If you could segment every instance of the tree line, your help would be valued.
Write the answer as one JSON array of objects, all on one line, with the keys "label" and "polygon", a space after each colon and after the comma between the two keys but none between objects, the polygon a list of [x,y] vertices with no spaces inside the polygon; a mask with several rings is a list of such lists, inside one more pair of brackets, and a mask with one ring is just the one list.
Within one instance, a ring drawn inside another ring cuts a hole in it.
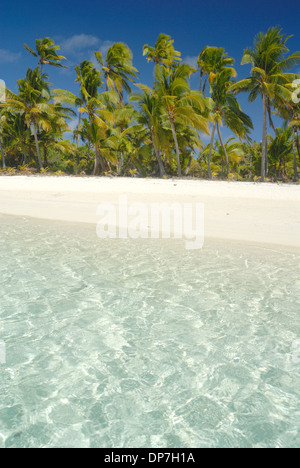
[{"label": "tree line", "polygon": [[[131,176],[191,176],[207,178],[225,178],[241,180],[290,180],[299,181],[300,151],[299,139],[300,107],[297,91],[300,75],[293,71],[300,62],[300,51],[291,53],[286,44],[290,37],[283,34],[280,28],[272,27],[265,33],[257,34],[252,47],[245,49],[241,65],[249,65],[249,78],[238,81],[234,61],[222,47],[205,46],[200,53],[195,68],[184,62],[171,37],[161,33],[155,44],[143,46],[143,56],[154,65],[154,79],[152,88],[140,83],[138,70],[134,67],[132,52],[125,43],[113,43],[105,57],[99,52],[94,52],[94,61],[84,60],[75,67],[78,90],[77,95],[67,90],[54,89],[45,70],[51,67],[64,68],[65,57],[59,54],[60,48],[51,38],[37,39],[34,50],[25,44],[25,49],[38,60],[36,68],[27,70],[26,77],[17,81],[17,94],[6,88],[6,100],[0,104],[0,148],[3,173],[28,172],[45,172],[80,174]],[[248,93],[250,103],[260,98],[262,105],[263,125],[261,142],[252,141],[253,121],[242,109],[237,97],[240,92]],[[200,87],[196,90],[191,89],[190,77],[198,73]],[[224,142],[221,129],[225,125],[234,136]],[[274,114],[282,119],[282,126],[275,129]],[[71,120],[77,123],[74,131],[70,126]],[[203,144],[203,135],[207,136],[209,144]]]}]

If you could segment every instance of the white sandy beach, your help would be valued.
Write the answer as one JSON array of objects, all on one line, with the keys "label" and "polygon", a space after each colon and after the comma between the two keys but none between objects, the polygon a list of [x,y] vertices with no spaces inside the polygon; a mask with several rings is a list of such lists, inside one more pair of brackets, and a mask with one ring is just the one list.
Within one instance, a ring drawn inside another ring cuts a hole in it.
[{"label": "white sandy beach", "polygon": [[120,195],[128,195],[128,203],[139,202],[146,204],[167,202],[193,203],[200,202],[205,204],[205,235],[207,239],[211,238],[255,242],[271,245],[300,248],[300,185],[286,185],[190,180],[173,180],[110,178],[53,177],[47,176],[10,176],[0,178],[0,214],[30,217],[41,219],[82,223],[97,224],[98,218],[96,214],[98,205],[103,202],[117,203]]}]

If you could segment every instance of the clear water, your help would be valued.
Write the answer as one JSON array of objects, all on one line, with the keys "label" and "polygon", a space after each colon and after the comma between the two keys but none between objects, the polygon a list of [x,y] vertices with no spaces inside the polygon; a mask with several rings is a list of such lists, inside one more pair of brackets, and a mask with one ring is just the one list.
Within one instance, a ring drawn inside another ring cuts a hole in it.
[{"label": "clear water", "polygon": [[293,343],[300,338],[300,300],[299,253],[236,244],[210,243],[200,252],[186,251],[180,242],[98,240],[94,229],[13,218],[1,218],[0,261],[1,286],[0,301],[0,339],[6,343],[7,361],[0,366],[0,447],[163,447],[167,448],[200,447],[300,447],[300,365],[294,355]]}]

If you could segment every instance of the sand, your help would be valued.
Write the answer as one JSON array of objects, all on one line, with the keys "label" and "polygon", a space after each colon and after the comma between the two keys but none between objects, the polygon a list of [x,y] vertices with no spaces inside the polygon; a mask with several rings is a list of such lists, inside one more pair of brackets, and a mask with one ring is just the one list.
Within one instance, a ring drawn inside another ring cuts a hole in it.
[{"label": "sand", "polygon": [[102,202],[110,202],[117,206],[120,195],[127,195],[129,204],[138,202],[148,206],[152,203],[204,203],[205,211],[205,239],[222,239],[259,243],[271,246],[282,246],[300,249],[300,185],[270,184],[189,180],[171,180],[120,178],[96,178],[33,176],[8,176],[0,178],[0,214],[20,216],[51,220],[93,224],[96,226],[99,219],[97,208]]}]

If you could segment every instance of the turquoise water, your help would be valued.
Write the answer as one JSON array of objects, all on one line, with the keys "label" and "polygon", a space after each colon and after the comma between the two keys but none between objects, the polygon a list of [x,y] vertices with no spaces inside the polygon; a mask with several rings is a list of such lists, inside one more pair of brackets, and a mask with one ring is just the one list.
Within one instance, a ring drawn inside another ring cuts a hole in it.
[{"label": "turquoise water", "polygon": [[195,447],[300,447],[300,366],[292,344],[300,338],[300,301],[299,252],[218,242],[208,243],[202,251],[186,251],[180,241],[122,241],[97,239],[95,229],[14,218],[1,218],[0,263],[1,286],[0,301],[0,339],[6,344],[6,364],[0,364],[0,447],[163,447],[172,448]]}]

